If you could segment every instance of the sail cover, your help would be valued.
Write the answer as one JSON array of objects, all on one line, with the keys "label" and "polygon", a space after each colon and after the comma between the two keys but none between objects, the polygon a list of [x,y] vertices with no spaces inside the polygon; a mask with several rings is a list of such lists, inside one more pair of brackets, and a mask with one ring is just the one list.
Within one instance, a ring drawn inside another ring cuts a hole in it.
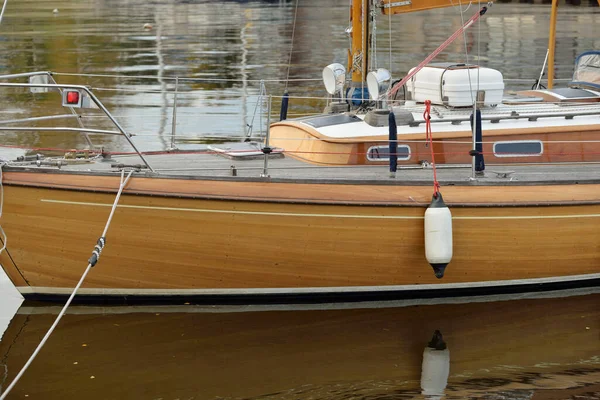
[{"label": "sail cover", "polygon": [[585,52],[578,56],[575,62],[574,72],[572,81],[569,86],[572,87],[585,87],[596,90],[600,88],[600,51],[588,51],[590,52]]}]

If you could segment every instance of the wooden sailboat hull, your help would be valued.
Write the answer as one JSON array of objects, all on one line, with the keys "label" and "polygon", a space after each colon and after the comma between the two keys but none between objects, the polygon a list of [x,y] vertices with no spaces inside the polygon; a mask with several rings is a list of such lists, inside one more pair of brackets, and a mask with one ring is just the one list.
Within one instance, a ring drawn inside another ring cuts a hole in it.
[{"label": "wooden sailboat hull", "polygon": [[[575,279],[600,278],[600,199],[600,184],[573,185],[488,187],[483,195],[477,186],[444,186],[443,195],[453,212],[454,256],[443,279],[437,280],[425,259],[423,217],[431,196],[430,186],[337,185],[272,182],[242,182],[190,179],[133,178],[122,196],[108,232],[106,247],[98,264],[87,277],[81,293],[93,295],[139,295],[292,294],[307,290],[345,293],[357,290],[406,292],[423,290],[439,294],[448,289],[493,291],[496,286],[507,287]],[[9,172],[4,175],[5,195],[2,225],[8,235],[8,251],[1,260],[6,272],[25,295],[65,295],[76,285],[108,217],[119,182],[119,177],[78,174]]]}]

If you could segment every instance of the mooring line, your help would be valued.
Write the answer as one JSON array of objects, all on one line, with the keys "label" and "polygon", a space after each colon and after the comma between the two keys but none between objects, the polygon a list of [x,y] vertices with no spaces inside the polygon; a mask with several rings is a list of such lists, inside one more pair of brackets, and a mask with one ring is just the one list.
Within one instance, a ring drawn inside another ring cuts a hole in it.
[{"label": "mooring line", "polygon": [[114,202],[103,232],[101,237],[98,239],[88,263],[87,267],[78,283],[59,314],[52,325],[31,356],[8,387],[5,392],[0,395],[0,400],[4,400],[16,384],[33,361],[52,333],[62,318],[90,270],[97,262],[99,258],[106,241],[106,235],[124,187],[126,186],[134,171],[132,169],[125,179],[125,171],[121,170],[121,182]]}]

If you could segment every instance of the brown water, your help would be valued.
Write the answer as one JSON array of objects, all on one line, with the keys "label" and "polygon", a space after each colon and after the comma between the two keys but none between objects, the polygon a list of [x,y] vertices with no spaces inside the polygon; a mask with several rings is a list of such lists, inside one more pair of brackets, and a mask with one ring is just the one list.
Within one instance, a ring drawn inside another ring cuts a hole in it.
[{"label": "brown water", "polygon": [[[265,81],[267,94],[282,95],[287,76],[295,81],[289,83],[291,95],[316,98],[292,101],[290,116],[320,111],[325,103],[323,86],[320,80],[322,68],[332,62],[346,63],[348,39],[343,30],[348,26],[348,0],[301,0],[296,11],[295,0],[257,1],[186,1],[34,0],[10,1],[1,27],[0,74],[47,70],[54,71],[60,83],[88,83],[128,131],[137,134],[136,143],[145,150],[170,148],[173,129],[174,77],[179,77],[175,137],[178,147],[185,148],[190,140],[216,136],[242,137],[251,124],[255,133],[263,130],[267,119],[256,114],[260,79]],[[497,3],[462,37],[446,49],[435,61],[475,62],[502,71],[509,88],[529,88],[539,75],[546,54],[550,5],[544,4]],[[422,60],[474,13],[477,7],[464,5],[462,17],[458,7],[392,18],[380,17],[377,22],[377,66],[390,69],[397,79]],[[557,35],[556,78],[567,79],[571,76],[575,57],[583,51],[600,48],[600,8],[585,0],[580,6],[561,4]],[[23,117],[29,114],[63,113],[58,96],[29,94],[23,91],[3,91],[0,104],[7,118]],[[35,147],[74,147],[85,142],[73,134],[20,134],[4,133],[2,143]],[[114,150],[130,150],[125,141],[116,138],[96,137],[95,141]],[[71,76],[71,73],[91,75],[84,78]],[[392,53],[390,68],[390,42]]]},{"label": "brown water", "polygon": [[[460,304],[426,304],[406,306],[375,303],[364,309],[306,309],[290,307],[263,309],[259,307],[198,307],[191,305],[160,307],[124,307],[100,308],[73,306],[8,399],[16,399],[382,399],[600,399],[600,294],[588,294],[583,296]],[[6,387],[30,355],[56,316],[59,308],[23,306],[0,341],[0,387]],[[441,330],[449,352],[449,374],[447,387],[438,386],[437,395],[423,396],[421,392],[423,351],[435,330]]]}]

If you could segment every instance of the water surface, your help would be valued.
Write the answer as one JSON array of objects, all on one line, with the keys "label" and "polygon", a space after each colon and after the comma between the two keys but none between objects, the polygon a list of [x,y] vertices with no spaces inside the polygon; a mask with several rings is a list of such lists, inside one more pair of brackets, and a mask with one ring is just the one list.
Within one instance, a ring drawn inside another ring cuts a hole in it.
[{"label": "water surface", "polygon": [[[206,309],[189,305],[155,308],[72,308],[9,399],[391,399],[422,398],[420,383],[423,351],[436,328],[442,332],[450,350],[450,374],[445,392],[447,398],[528,399],[600,398],[600,298],[598,294],[574,297],[462,304],[418,305],[355,309]],[[196,145],[187,142],[215,136],[242,137],[252,124],[257,132],[266,123],[264,112],[255,116],[260,83],[263,79],[268,94],[281,95],[288,75],[291,94],[310,98],[292,102],[292,116],[321,110],[325,103],[320,77],[323,66],[333,62],[345,62],[348,39],[343,33],[348,24],[348,1],[301,0],[295,16],[295,1],[206,1],[26,0],[10,2],[0,29],[0,74],[50,70],[60,82],[89,84],[144,150],[171,147],[175,80],[178,76],[176,144],[180,149]],[[476,62],[503,71],[509,89],[530,87],[540,74],[547,47],[549,4],[498,3],[463,38],[449,47],[436,61]],[[378,67],[389,67],[391,43],[393,77],[402,77],[462,24],[458,7],[377,21]],[[58,313],[58,308],[26,306],[21,308],[0,340],[0,388],[5,388],[28,358]],[[558,28],[556,77],[569,79],[576,54],[600,47],[600,11],[597,7],[561,5]],[[54,93],[35,94],[17,90],[3,91],[0,101],[4,119],[63,112]],[[71,148],[85,143],[80,137],[69,134],[2,133],[1,144],[35,148]],[[115,138],[94,137],[94,141],[113,150],[129,150],[126,142]],[[91,113],[86,122],[106,126]],[[463,5],[467,19],[476,9]]]},{"label": "water surface", "polygon": [[[177,147],[186,148],[188,142],[210,137],[240,138],[249,133],[260,133],[266,124],[266,101],[258,103],[260,80],[264,81],[267,94],[274,96],[275,110],[288,80],[291,95],[306,98],[292,101],[290,116],[319,112],[325,104],[321,73],[324,66],[333,62],[346,63],[349,40],[344,31],[349,23],[348,0],[301,0],[296,8],[296,1],[145,1],[83,0],[75,2],[63,0],[23,0],[10,2],[0,29],[0,73],[15,73],[42,70],[54,71],[59,82],[89,84],[128,131],[137,134],[136,143],[144,150],[171,148],[173,131]],[[484,17],[437,57],[435,61],[473,62],[502,71],[507,82],[507,89],[529,88],[540,75],[546,54],[550,8],[547,4],[499,3],[493,5]],[[390,18],[379,15],[376,25],[377,48],[374,66],[389,68],[398,80],[428,55],[477,10],[478,5],[455,7]],[[600,48],[600,8],[584,2],[579,6],[561,3],[557,34],[556,77],[565,81],[572,75],[575,56],[584,51]],[[0,103],[8,119],[30,114],[65,113],[56,94],[31,95],[22,91],[4,91]],[[80,137],[72,134],[20,134],[4,133],[2,143],[35,147],[74,147],[85,143]],[[131,150],[126,142],[117,138],[95,137],[95,142],[114,150]],[[178,90],[176,124],[173,119],[176,85]],[[86,123],[109,126],[96,118],[87,118]],[[88,74],[85,78],[69,74]]]},{"label": "water surface", "polygon": [[[300,307],[201,307],[190,305],[155,307],[72,307],[8,399],[266,399],[406,399],[441,398],[421,395],[422,354],[435,330],[441,330],[449,352],[449,373],[447,388],[440,388],[438,395],[450,399],[482,398],[491,399],[600,399],[600,294],[582,296],[457,304],[427,304],[403,306],[407,303],[370,304],[365,308],[327,308],[304,309]],[[59,307],[32,307],[25,305],[16,315],[0,343],[0,364],[5,366],[7,375],[0,387],[6,387],[27,359],[58,313]]]}]

